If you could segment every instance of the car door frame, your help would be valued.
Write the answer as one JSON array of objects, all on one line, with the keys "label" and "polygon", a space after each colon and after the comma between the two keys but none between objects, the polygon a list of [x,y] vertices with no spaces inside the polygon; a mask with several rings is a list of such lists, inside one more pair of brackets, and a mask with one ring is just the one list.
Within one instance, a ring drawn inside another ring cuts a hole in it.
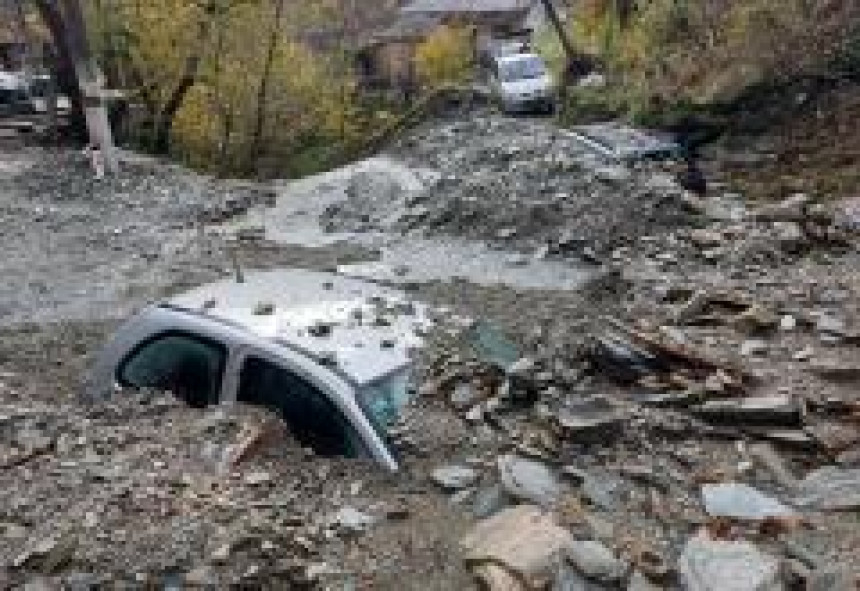
[{"label": "car door frame", "polygon": [[361,456],[381,464],[391,471],[397,471],[399,465],[385,442],[366,416],[356,401],[354,386],[323,366],[301,354],[274,344],[264,343],[239,345],[227,366],[228,377],[224,380],[222,404],[237,404],[242,368],[249,357],[256,357],[294,374],[308,382],[332,403],[356,434],[361,445]]}]

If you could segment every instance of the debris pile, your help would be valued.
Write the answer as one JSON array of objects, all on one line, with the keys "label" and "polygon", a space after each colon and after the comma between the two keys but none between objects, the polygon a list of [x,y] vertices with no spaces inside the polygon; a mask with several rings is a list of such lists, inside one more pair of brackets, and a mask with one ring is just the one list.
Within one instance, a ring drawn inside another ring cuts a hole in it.
[{"label": "debris pile", "polygon": [[569,132],[532,122],[483,117],[420,129],[391,151],[424,172],[424,188],[405,187],[383,173],[357,175],[350,183],[347,201],[330,206],[323,223],[331,230],[420,232],[426,235],[455,235],[534,252],[536,256],[574,256],[587,258],[633,242],[637,237],[664,229],[688,225],[696,218],[684,190],[675,184],[672,175],[651,166],[636,168],[602,162]]}]

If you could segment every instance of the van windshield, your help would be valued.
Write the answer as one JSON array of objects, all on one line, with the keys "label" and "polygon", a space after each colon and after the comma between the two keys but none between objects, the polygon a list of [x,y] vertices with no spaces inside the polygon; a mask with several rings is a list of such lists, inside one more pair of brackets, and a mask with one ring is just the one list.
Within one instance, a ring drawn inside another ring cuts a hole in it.
[{"label": "van windshield", "polygon": [[510,82],[518,80],[541,78],[547,73],[542,60],[536,56],[528,56],[512,60],[504,60],[499,65],[499,71],[501,79],[506,82]]}]

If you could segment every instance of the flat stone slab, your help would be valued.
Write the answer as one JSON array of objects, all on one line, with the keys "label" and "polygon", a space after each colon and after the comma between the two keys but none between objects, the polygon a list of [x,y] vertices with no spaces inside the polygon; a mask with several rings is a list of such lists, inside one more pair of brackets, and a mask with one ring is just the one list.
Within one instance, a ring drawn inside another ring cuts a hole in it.
[{"label": "flat stone slab", "polygon": [[712,517],[725,517],[742,520],[762,520],[770,518],[790,517],[797,514],[794,510],[775,499],[748,485],[741,483],[722,483],[718,484],[707,484],[702,487],[702,496],[707,514]]},{"label": "flat stone slab", "polygon": [[689,591],[783,591],[783,585],[780,577],[779,560],[760,551],[750,542],[722,541],[708,539],[705,535],[699,534],[687,543],[678,563],[682,589]]},{"label": "flat stone slab", "polygon": [[499,513],[478,523],[461,541],[465,561],[475,574],[489,578],[491,573],[482,568],[489,564],[504,568],[505,576],[500,573],[493,574],[491,580],[486,581],[489,589],[501,588],[490,586],[494,580],[510,580],[511,576],[525,583],[527,589],[545,589],[554,576],[556,566],[573,544],[572,534],[555,523],[550,515],[533,505],[520,505],[505,509]]},{"label": "flat stone slab", "polygon": [[831,466],[827,466],[809,473],[800,483],[799,487],[801,491],[798,502],[806,506],[810,506],[827,511],[841,511],[854,510],[860,508],[860,469],[842,469]]}]

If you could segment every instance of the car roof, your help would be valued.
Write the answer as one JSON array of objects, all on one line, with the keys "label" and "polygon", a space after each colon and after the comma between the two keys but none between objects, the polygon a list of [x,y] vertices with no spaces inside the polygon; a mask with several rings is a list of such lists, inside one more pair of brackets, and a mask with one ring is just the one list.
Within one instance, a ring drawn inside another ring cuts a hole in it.
[{"label": "car roof", "polygon": [[509,63],[518,61],[531,60],[537,59],[538,60],[543,61],[541,57],[534,53],[518,53],[514,54],[499,55],[496,59],[499,63]]},{"label": "car roof", "polygon": [[411,364],[413,352],[423,344],[423,336],[431,325],[426,306],[411,301],[401,292],[372,283],[328,273],[294,269],[247,273],[242,283],[228,279],[197,288],[169,299],[162,305],[207,317],[247,331],[274,344],[298,351],[333,366],[342,375],[359,387],[381,379]]}]

